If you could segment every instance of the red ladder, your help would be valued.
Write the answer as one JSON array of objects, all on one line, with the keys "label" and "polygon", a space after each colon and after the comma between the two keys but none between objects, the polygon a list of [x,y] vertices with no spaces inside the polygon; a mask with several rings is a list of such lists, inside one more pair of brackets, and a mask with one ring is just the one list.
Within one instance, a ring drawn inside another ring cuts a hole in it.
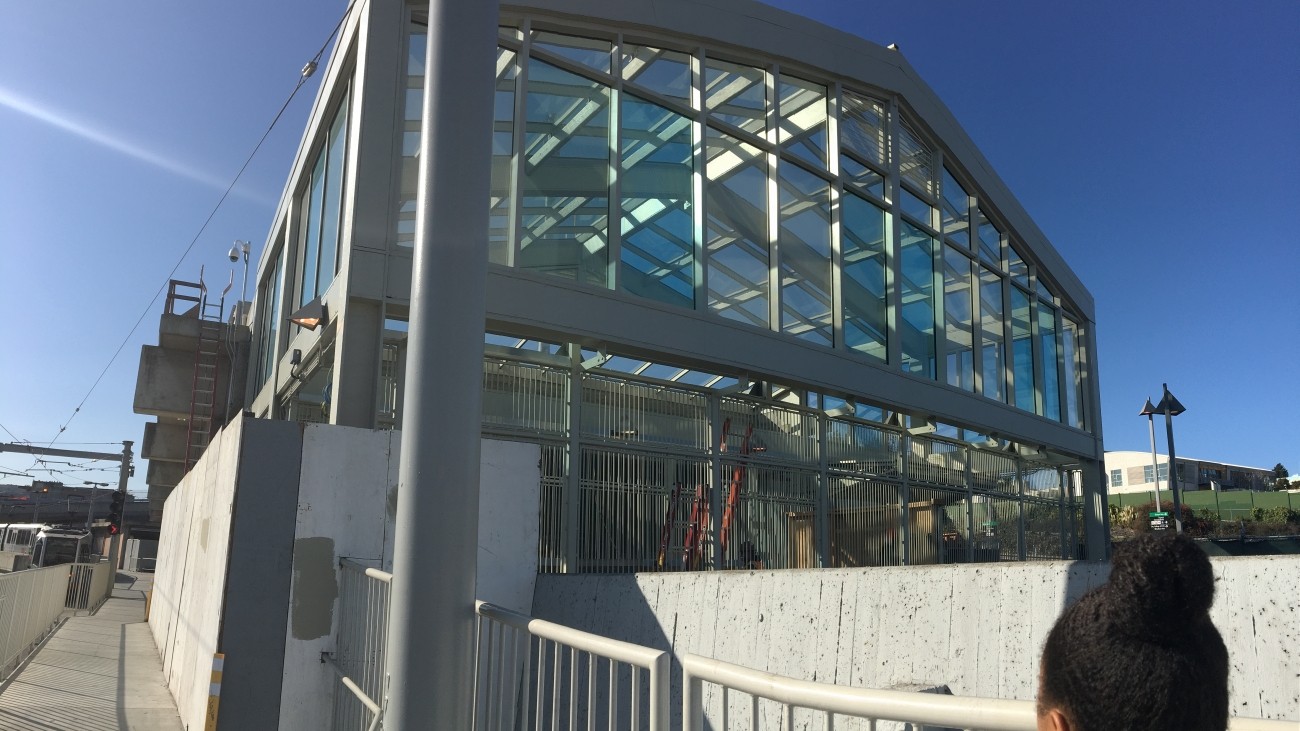
[{"label": "red ladder", "polygon": [[201,457],[210,443],[215,421],[218,417],[215,411],[217,401],[216,394],[220,360],[220,347],[223,324],[224,299],[229,286],[222,293],[221,299],[215,304],[210,301],[201,268],[199,283],[200,295],[196,313],[199,329],[196,343],[186,443],[185,469],[187,473]]}]

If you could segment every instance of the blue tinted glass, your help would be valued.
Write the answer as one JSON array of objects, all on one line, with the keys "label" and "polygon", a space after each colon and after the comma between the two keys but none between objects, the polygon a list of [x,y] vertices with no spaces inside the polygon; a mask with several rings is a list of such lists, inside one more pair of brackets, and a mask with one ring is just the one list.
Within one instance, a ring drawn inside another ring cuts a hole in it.
[{"label": "blue tinted glass", "polygon": [[624,93],[621,106],[622,140],[621,166],[622,220],[620,288],[643,297],[689,308],[694,306],[694,242],[691,206],[694,167],[691,120],[658,105]]},{"label": "blue tinted glass", "polygon": [[769,258],[766,194],[767,182],[767,157],[761,150],[709,127],[706,148],[706,240],[709,308],[721,316],[766,328],[770,320],[768,286]]},{"label": "blue tinted glass", "polygon": [[830,184],[820,178],[793,165],[783,163],[779,177],[780,235],[781,326],[783,331],[828,347],[833,344],[830,275]]},{"label": "blue tinted glass", "polygon": [[1015,405],[1019,408],[1031,412],[1035,411],[1035,389],[1033,351],[1031,336],[1030,308],[1028,295],[1014,285],[1011,289],[1012,359],[1015,397]]},{"label": "blue tinted glass", "polygon": [[690,58],[686,53],[629,44],[623,44],[623,78],[657,93],[688,103],[691,95],[691,76]]},{"label": "blue tinted glass", "polygon": [[310,189],[303,199],[305,224],[302,245],[303,257],[302,284],[299,295],[299,306],[304,305],[315,297],[320,243],[321,207],[324,195],[324,173],[326,157],[323,151],[318,157],[311,179]]},{"label": "blue tinted glass", "polygon": [[529,63],[529,83],[526,98],[527,130],[523,149],[524,171],[520,194],[522,208],[520,249],[516,266],[599,286],[608,286],[607,230],[609,214],[609,89],[603,85],[532,58]]},{"label": "blue tinted glass", "polygon": [[323,294],[332,282],[336,272],[340,241],[341,210],[346,150],[348,104],[346,99],[337,112],[328,139],[326,177],[322,214],[321,238],[318,273],[315,291],[316,295]]},{"label": "blue tinted glass", "polygon": [[902,369],[907,372],[925,376],[931,379],[935,378],[935,337],[934,239],[911,224],[903,223],[900,254],[901,285],[900,290],[902,305],[899,327],[902,347]]},{"label": "blue tinted glass", "polygon": [[844,340],[848,348],[866,353],[881,362],[887,361],[887,333],[885,212],[876,206],[851,194],[840,197],[843,210],[841,236],[842,263],[841,274]]},{"label": "blue tinted glass", "polygon": [[1043,415],[1054,420],[1061,420],[1058,366],[1058,353],[1055,310],[1040,303],[1038,311],[1039,329],[1039,336],[1043,361],[1043,394],[1044,408]]}]

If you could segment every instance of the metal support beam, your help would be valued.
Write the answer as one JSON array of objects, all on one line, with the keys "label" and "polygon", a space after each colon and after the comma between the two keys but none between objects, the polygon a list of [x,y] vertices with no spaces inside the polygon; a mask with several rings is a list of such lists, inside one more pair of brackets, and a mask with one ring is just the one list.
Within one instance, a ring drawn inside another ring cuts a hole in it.
[{"label": "metal support beam", "polygon": [[[124,459],[124,454],[129,461],[129,448],[123,453],[109,453],[41,447],[19,443],[0,443],[0,453],[7,452],[23,453],[35,456],[50,456],[118,461]],[[129,446],[133,442],[122,442]]]},{"label": "metal support beam", "polygon": [[410,303],[409,364],[401,448],[387,660],[388,700],[384,727],[392,731],[423,729],[466,729],[471,727],[479,477],[481,395],[490,161],[498,7],[496,0],[430,0],[425,68],[418,205]]},{"label": "metal support beam", "polygon": [[[120,456],[121,460],[119,473],[118,492],[122,493],[124,497],[127,490],[127,484],[132,456],[132,441],[123,441],[123,451]],[[109,559],[110,570],[115,573],[118,567],[121,553],[121,546],[126,534],[126,523],[124,515],[119,522],[121,530],[112,537]],[[125,501],[124,499],[122,512],[125,513]],[[93,510],[93,501],[90,509]]]}]

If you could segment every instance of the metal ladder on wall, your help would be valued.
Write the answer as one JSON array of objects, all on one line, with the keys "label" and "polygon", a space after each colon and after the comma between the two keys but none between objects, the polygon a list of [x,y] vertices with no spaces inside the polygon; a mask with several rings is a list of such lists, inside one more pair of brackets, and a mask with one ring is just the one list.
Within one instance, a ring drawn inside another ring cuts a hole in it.
[{"label": "metal ladder on wall", "polygon": [[185,471],[189,471],[202,456],[210,442],[216,418],[217,384],[220,360],[220,347],[223,329],[224,300],[233,283],[233,275],[216,303],[211,302],[201,268],[199,282],[200,295],[196,311],[199,329],[196,343],[186,444]]}]

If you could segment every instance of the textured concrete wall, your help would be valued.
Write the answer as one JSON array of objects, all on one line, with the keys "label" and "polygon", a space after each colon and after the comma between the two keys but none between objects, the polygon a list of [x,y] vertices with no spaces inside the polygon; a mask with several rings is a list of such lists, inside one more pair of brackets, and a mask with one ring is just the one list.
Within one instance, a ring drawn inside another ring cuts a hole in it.
[{"label": "textured concrete wall", "polygon": [[328,729],[331,711],[330,695],[338,688],[332,671],[320,661],[321,652],[333,652],[338,603],[338,560],[346,556],[377,566],[384,561],[386,494],[396,482],[395,448],[401,435],[395,432],[324,425],[304,425],[301,476],[292,541],[292,581],[287,606],[279,606],[280,617],[289,617],[284,647],[283,683],[281,687],[279,729]]},{"label": "textured concrete wall", "polygon": [[[1034,698],[1038,658],[1047,633],[1063,607],[1106,579],[1108,564],[1065,562],[866,569],[589,576],[538,576],[533,615],[618,639],[679,653],[689,652],[787,676],[855,687],[882,688],[905,684],[948,685],[955,694],[1018,699]],[[1300,720],[1300,615],[1293,587],[1300,559],[1291,557],[1213,559],[1219,589],[1212,614],[1232,656],[1232,715]],[[673,718],[680,708],[680,667],[673,663]],[[705,695],[717,712],[717,695]]]},{"label": "textured concrete wall", "polygon": [[[279,729],[329,728],[332,694],[341,690],[330,668],[320,662],[320,653],[334,651],[338,626],[338,558],[348,557],[391,571],[401,432],[309,424],[303,428],[302,467],[292,551],[292,584],[288,601]],[[478,597],[522,612],[532,605],[533,582],[536,577],[540,487],[539,450],[537,444],[484,440],[481,447],[480,535],[478,557]]]},{"label": "textured concrete wall", "polygon": [[226,580],[230,528],[242,423],[218,433],[201,459],[168,497],[161,527],[149,624],[162,658],[165,679],[187,728],[202,728],[208,694],[212,656],[218,649],[222,606]]}]

